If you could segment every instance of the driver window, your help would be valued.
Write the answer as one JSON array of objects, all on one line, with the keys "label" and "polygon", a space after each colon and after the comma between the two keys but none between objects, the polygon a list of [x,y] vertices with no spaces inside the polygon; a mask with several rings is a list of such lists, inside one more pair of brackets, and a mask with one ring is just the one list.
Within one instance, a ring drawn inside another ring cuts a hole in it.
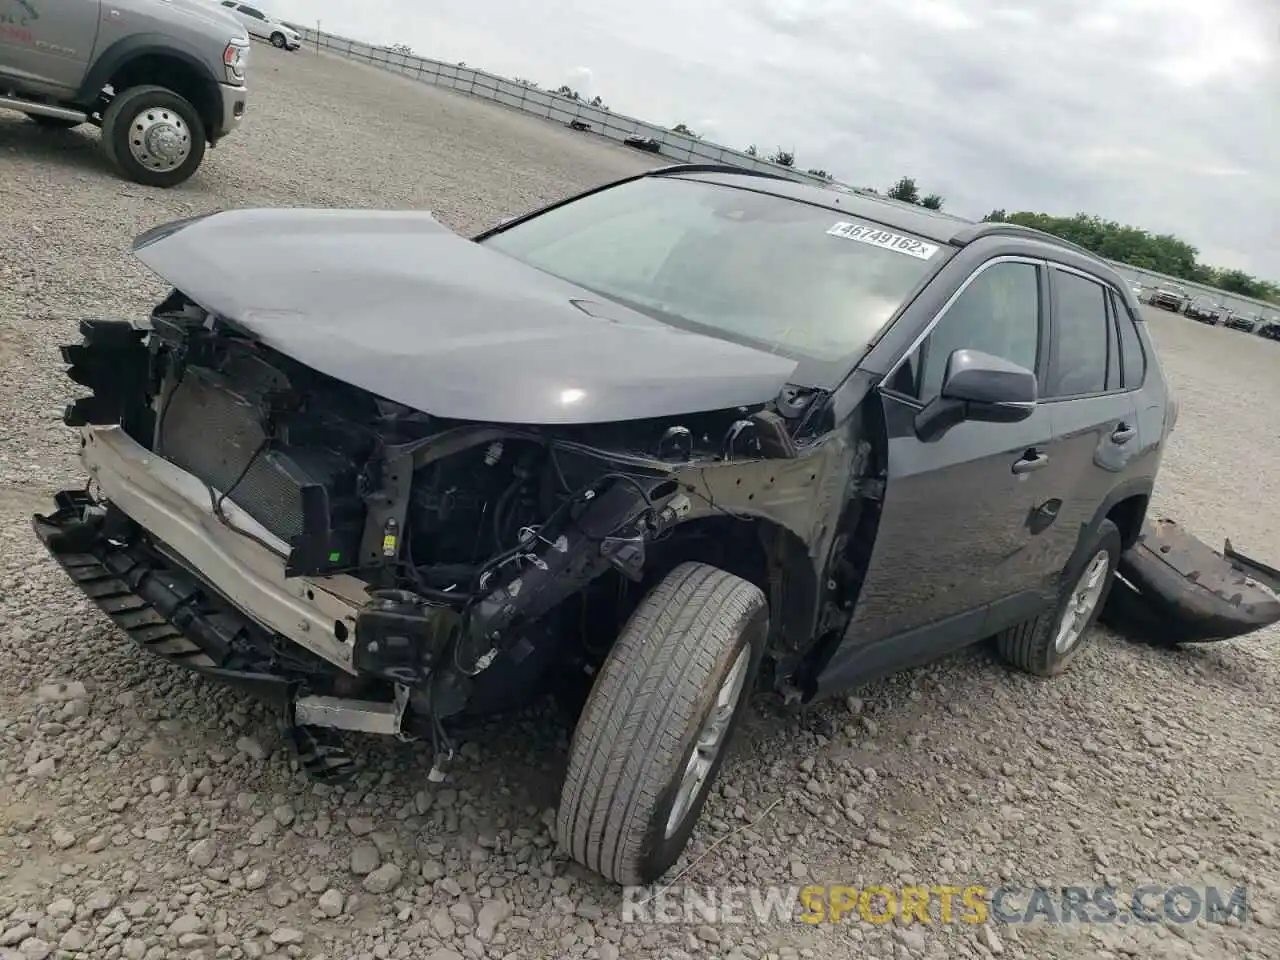
[{"label": "driver window", "polygon": [[895,375],[890,388],[915,397],[925,404],[939,396],[950,355],[957,349],[975,349],[1035,371],[1039,352],[1040,312],[1039,268],[1034,264],[1009,261],[994,264],[978,273],[949,308],[925,340]]}]

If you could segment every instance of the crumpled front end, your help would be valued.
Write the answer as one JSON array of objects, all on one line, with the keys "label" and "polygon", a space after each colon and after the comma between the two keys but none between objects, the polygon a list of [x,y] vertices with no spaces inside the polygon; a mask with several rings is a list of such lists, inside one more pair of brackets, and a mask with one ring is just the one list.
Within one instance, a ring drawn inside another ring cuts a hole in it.
[{"label": "crumpled front end", "polygon": [[[738,409],[683,417],[679,426],[650,420],[555,430],[448,420],[401,406],[307,368],[218,320],[176,292],[155,309],[145,330],[121,321],[84,321],[82,343],[63,348],[70,378],[91,392],[70,404],[63,419],[80,431],[88,488],[60,493],[54,511],[33,519],[37,535],[75,583],[132,639],[173,662],[221,680],[240,682],[286,703],[295,726],[445,737],[442,719],[514,706],[537,690],[544,673],[577,669],[561,648],[566,634],[611,636],[639,593],[651,554],[680,543],[673,529],[691,516],[712,516],[747,532],[756,529],[736,509],[791,511],[798,526],[813,508],[800,494],[810,476],[775,414]],[[775,489],[748,487],[735,502],[737,483],[722,468],[741,459],[745,477],[767,473]],[[793,467],[761,465],[761,457],[792,459]],[[708,437],[715,437],[715,456],[699,459]],[[705,530],[689,542],[708,543]]]}]

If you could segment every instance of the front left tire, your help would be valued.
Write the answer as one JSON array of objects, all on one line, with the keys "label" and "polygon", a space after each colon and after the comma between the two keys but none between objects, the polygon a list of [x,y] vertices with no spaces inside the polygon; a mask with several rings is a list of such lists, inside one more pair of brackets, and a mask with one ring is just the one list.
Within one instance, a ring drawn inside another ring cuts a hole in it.
[{"label": "front left tire", "polygon": [[703,563],[684,563],[674,569],[645,597],[620,634],[592,688],[574,734],[556,822],[558,842],[576,861],[620,885],[649,884],[666,874],[684,851],[756,679],[768,630],[768,604],[760,588],[724,570]]},{"label": "front left tire", "polygon": [[273,46],[279,49],[283,49],[286,45],[286,38],[281,32],[275,32],[270,36],[270,41]]}]

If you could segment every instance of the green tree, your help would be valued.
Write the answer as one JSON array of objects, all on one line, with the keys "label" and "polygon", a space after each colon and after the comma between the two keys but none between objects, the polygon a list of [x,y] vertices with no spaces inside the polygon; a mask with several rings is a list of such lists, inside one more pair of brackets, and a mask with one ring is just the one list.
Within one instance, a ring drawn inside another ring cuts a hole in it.
[{"label": "green tree", "polygon": [[934,210],[941,210],[945,199],[940,195],[935,193],[931,193],[920,200],[919,205],[926,208]]},{"label": "green tree", "polygon": [[749,156],[754,157],[758,156],[758,149],[755,144],[751,144],[745,149],[744,153]]},{"label": "green tree", "polygon": [[909,203],[916,204],[921,200],[918,188],[914,179],[904,176],[891,187],[887,193],[889,198]]},{"label": "green tree", "polygon": [[680,122],[671,128],[673,132],[687,136],[694,139],[701,139],[701,135],[697,133],[687,126],[687,124]]},{"label": "green tree", "polygon": [[818,168],[810,168],[807,172],[811,175],[827,180],[832,180],[833,176],[829,172],[824,169]]},{"label": "green tree", "polygon": [[1008,222],[1035,228],[1081,246],[1107,259],[1162,273],[1188,281],[1208,284],[1230,292],[1280,302],[1280,285],[1250,276],[1241,270],[1223,270],[1199,263],[1197,248],[1172,234],[1154,234],[1142,229],[1082,213],[1067,217],[1027,211],[1010,212],[995,208],[982,219],[988,222]]},{"label": "green tree", "polygon": [[795,160],[794,152],[785,150],[780,147],[767,158],[772,163],[789,168],[794,166]]}]

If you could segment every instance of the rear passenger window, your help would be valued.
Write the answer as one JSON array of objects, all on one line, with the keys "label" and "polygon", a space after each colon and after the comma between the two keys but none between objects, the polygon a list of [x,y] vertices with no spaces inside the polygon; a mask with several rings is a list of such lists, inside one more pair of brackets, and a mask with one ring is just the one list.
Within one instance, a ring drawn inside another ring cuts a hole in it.
[{"label": "rear passenger window", "polygon": [[1063,397],[1104,392],[1107,388],[1109,323],[1105,289],[1101,284],[1072,273],[1054,270],[1055,301],[1053,319],[1055,348],[1044,393],[1045,397]]},{"label": "rear passenger window", "polygon": [[1009,261],[995,263],[975,275],[942,317],[926,339],[894,376],[889,386],[896,391],[914,396],[926,404],[939,395],[950,355],[957,349],[973,349],[1016,363],[1032,371],[1036,369],[1039,345],[1040,304],[1038,267],[1031,263]]},{"label": "rear passenger window", "polygon": [[1113,294],[1112,299],[1115,309],[1120,336],[1121,358],[1124,386],[1128,389],[1134,389],[1141,386],[1145,378],[1145,355],[1136,326],[1136,322],[1125,305]]}]

